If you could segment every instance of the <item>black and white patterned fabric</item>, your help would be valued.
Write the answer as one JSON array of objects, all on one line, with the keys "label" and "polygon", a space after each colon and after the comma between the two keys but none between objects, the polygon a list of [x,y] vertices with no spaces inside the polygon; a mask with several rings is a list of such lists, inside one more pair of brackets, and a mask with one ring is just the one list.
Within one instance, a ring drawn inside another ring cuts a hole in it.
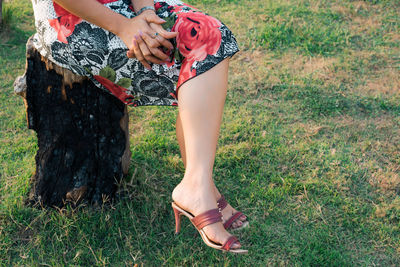
[{"label": "black and white patterned fabric", "polygon": [[[174,46],[173,50],[164,50],[170,57],[170,61],[162,64],[152,64],[152,69],[148,70],[135,58],[129,58],[125,55],[128,49],[121,39],[117,36],[72,14],[51,0],[32,0],[35,18],[36,32],[33,39],[34,46],[42,55],[59,66],[66,68],[79,75],[87,76],[100,88],[112,94],[126,104],[132,106],[161,105],[178,106],[178,89],[184,82],[205,72],[226,58],[232,56],[239,51],[237,42],[231,31],[219,20],[201,11],[180,1],[174,0],[154,1],[157,15],[167,21],[163,26],[166,30],[179,31],[178,37],[170,40]],[[128,18],[132,18],[136,16],[130,0],[96,0],[105,6]]]}]

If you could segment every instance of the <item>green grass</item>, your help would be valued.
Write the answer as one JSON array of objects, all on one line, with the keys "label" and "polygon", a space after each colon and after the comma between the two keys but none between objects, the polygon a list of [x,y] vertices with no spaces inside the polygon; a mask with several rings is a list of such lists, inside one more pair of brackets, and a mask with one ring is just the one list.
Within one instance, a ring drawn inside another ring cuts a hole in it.
[{"label": "green grass", "polygon": [[2,7],[2,18],[0,26],[1,29],[4,30],[11,25],[12,21],[14,18],[13,14],[14,12],[14,11],[10,5],[4,4]]},{"label": "green grass", "polygon": [[0,258],[0,266],[130,266],[134,264],[154,265],[279,266],[400,266],[400,49],[400,6],[398,1],[382,0],[361,1],[339,0],[330,1],[304,0],[208,0],[187,2],[220,19],[236,34],[241,50],[230,63],[230,82],[216,158],[214,173],[217,185],[232,204],[249,216],[250,228],[237,234],[244,246],[250,250],[249,255],[243,256],[225,254],[206,247],[192,226],[185,219],[181,235],[173,235],[173,215],[169,205],[171,191],[184,175],[174,128],[177,109],[165,107],[130,108],[130,121],[132,161],[129,176],[121,187],[123,197],[109,207],[81,207],[74,210],[69,207],[59,211],[35,209],[23,206],[22,201],[29,189],[29,180],[34,172],[34,158],[37,148],[36,134],[27,128],[24,105],[21,98],[13,94],[12,84],[16,76],[23,73],[25,62],[25,42],[34,31],[33,16],[29,0],[16,0],[6,4],[15,17],[8,28],[0,33]]}]

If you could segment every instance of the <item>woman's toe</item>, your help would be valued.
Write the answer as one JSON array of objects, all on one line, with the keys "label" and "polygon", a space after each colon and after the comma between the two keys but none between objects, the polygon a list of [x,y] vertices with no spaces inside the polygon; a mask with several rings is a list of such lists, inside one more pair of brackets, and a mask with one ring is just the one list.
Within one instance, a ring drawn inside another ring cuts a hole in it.
[{"label": "woman's toe", "polygon": [[231,249],[239,249],[241,246],[240,242],[238,241],[237,241],[232,245]]},{"label": "woman's toe", "polygon": [[239,220],[236,221],[232,223],[232,228],[235,229],[241,227],[243,224],[243,222]]}]

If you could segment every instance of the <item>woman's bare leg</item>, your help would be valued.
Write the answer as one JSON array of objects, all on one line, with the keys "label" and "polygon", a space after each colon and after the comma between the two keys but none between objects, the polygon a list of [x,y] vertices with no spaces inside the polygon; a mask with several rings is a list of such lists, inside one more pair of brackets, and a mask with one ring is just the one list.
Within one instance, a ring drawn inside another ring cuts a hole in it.
[{"label": "woman's bare leg", "polygon": [[180,117],[180,114],[178,109],[178,112],[176,122],[176,135],[178,142],[180,150],[182,160],[185,168],[186,168],[186,155],[185,148],[183,131],[182,124]]},{"label": "woman's bare leg", "polygon": [[[176,134],[178,142],[180,149],[181,156],[185,169],[186,167],[186,156],[184,138],[183,129],[179,111],[178,112],[176,123]],[[237,210],[235,209],[228,203],[227,207],[222,210],[222,214],[224,219],[224,221],[231,217],[233,214],[237,212]],[[232,224],[232,227],[235,228],[241,226],[246,219],[246,216],[243,215],[236,221]],[[214,183],[214,194],[216,199],[220,199],[221,195]]]},{"label": "woman's bare leg", "polygon": [[[208,71],[188,81],[180,87],[178,98],[178,106],[184,137],[184,143],[186,163],[186,167],[184,176],[182,180],[172,192],[172,198],[183,208],[195,215],[197,215],[208,210],[217,208],[216,198],[214,190],[215,186],[212,177],[212,172],[215,158],[215,154],[227,89],[228,69],[229,59],[226,59]],[[219,222],[204,227],[204,230],[209,238],[215,242],[223,244],[229,238],[230,234],[224,229],[223,224]],[[240,244],[235,244],[232,248],[239,248]]]}]

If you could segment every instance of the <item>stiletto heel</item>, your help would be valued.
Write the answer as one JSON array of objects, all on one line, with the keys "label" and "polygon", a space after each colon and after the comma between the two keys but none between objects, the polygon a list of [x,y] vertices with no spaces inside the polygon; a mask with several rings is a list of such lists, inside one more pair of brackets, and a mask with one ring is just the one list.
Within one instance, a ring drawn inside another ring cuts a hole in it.
[{"label": "stiletto heel", "polygon": [[174,212],[175,218],[175,234],[178,234],[180,231],[180,221],[182,213],[178,210],[176,208],[172,207]]},{"label": "stiletto heel", "polygon": [[236,253],[247,253],[247,250],[239,249],[232,249],[232,246],[236,243],[240,244],[238,240],[235,236],[230,236],[227,241],[223,244],[218,244],[210,240],[203,229],[206,226],[218,222],[222,222],[222,215],[219,209],[212,209],[195,216],[189,212],[181,208],[174,202],[172,202],[172,207],[174,211],[175,216],[176,228],[176,233],[178,233],[180,229],[180,216],[184,215],[189,218],[191,222],[199,232],[204,242],[209,246],[216,249]]}]

